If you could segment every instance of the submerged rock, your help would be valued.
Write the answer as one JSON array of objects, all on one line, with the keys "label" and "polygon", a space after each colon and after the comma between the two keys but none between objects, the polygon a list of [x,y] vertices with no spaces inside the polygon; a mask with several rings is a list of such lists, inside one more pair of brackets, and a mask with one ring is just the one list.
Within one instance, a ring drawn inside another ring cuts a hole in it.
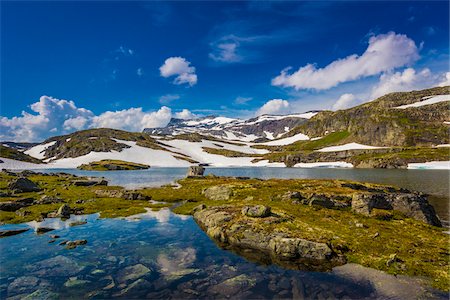
[{"label": "submerged rock", "polygon": [[39,234],[43,234],[47,232],[49,232],[55,230],[54,228],[44,227],[40,227],[36,228],[36,233]]},{"label": "submerged rock", "polygon": [[66,247],[66,249],[73,249],[80,245],[84,245],[87,244],[87,240],[83,240],[85,239],[81,240],[68,241],[65,243]]},{"label": "submerged rock", "polygon": [[29,228],[26,228],[22,229],[18,229],[4,230],[0,230],[0,238],[10,236],[16,235],[27,231],[29,230]]},{"label": "submerged rock", "polygon": [[42,190],[37,184],[27,178],[23,177],[18,177],[20,178],[14,179],[8,184],[8,188],[15,191],[20,192],[37,192]]},{"label": "submerged rock", "polygon": [[135,264],[137,265],[130,266],[123,269],[118,272],[116,278],[119,283],[123,283],[136,280],[152,272],[152,270],[142,264]]}]

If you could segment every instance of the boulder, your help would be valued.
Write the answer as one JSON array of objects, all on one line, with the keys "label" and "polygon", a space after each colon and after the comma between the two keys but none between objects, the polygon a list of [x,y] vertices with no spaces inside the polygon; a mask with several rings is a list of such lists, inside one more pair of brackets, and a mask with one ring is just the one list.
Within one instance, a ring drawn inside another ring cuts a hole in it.
[{"label": "boulder", "polygon": [[101,178],[91,178],[87,179],[81,179],[73,181],[73,184],[76,186],[107,186],[108,184],[109,183],[105,180]]},{"label": "boulder", "polygon": [[246,216],[253,217],[257,217],[262,218],[270,216],[271,212],[271,207],[266,206],[262,205],[257,205],[255,206],[244,206],[241,211],[242,214]]},{"label": "boulder", "polygon": [[152,272],[152,270],[142,264],[135,264],[137,265],[130,266],[123,269],[118,272],[116,278],[118,283],[124,283],[137,280],[138,279]]},{"label": "boulder", "polygon": [[66,249],[73,249],[77,247],[78,246],[87,244],[87,240],[83,239],[84,240],[80,240],[68,241],[65,243],[66,247]]},{"label": "boulder", "polygon": [[69,205],[65,204],[63,204],[58,210],[55,216],[56,217],[65,218],[69,218],[71,213],[71,209]]},{"label": "boulder", "polygon": [[15,191],[20,192],[37,192],[42,190],[37,184],[27,178],[23,177],[18,177],[20,178],[14,179],[8,184],[8,188]]},{"label": "boulder", "polygon": [[202,166],[190,166],[188,170],[187,177],[202,177],[204,174],[205,168]]},{"label": "boulder", "polygon": [[221,201],[228,200],[229,200],[233,193],[232,187],[228,185],[216,185],[218,186],[214,186],[204,189],[201,193],[207,198],[211,200]]},{"label": "boulder", "polygon": [[319,195],[313,195],[309,200],[309,205],[314,206],[319,206],[327,208],[333,208],[335,205],[334,201],[332,200],[328,197],[327,196],[318,194]]},{"label": "boulder", "polygon": [[39,234],[43,234],[47,232],[49,232],[55,230],[54,228],[44,227],[40,227],[36,228],[36,233]]},{"label": "boulder", "polygon": [[39,200],[34,201],[34,204],[50,204],[57,203],[61,203],[64,201],[61,198],[54,196],[43,195]]},{"label": "boulder", "polygon": [[12,201],[0,202],[0,211],[6,211],[13,212],[25,207],[32,205],[34,200],[33,198],[21,198],[23,199],[19,199]]},{"label": "boulder", "polygon": [[0,230],[0,238],[10,236],[16,235],[27,231],[29,230],[29,228],[26,228],[22,229],[18,229],[4,230]]}]

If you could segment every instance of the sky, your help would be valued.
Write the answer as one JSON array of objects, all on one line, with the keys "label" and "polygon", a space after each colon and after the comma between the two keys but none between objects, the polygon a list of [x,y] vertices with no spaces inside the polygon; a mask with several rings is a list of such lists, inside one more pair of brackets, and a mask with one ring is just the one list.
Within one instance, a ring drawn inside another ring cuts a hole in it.
[{"label": "sky", "polygon": [[0,140],[31,142],[42,141],[49,137],[89,128],[108,127],[140,132],[143,128],[165,126],[172,117],[186,119],[209,115],[219,115],[236,118],[248,118],[263,114],[281,114],[320,110],[338,110],[358,105],[393,91],[406,91],[450,84],[449,61],[449,1],[311,1],[181,1],[122,2],[118,1],[41,2],[1,1],[1,43]]}]

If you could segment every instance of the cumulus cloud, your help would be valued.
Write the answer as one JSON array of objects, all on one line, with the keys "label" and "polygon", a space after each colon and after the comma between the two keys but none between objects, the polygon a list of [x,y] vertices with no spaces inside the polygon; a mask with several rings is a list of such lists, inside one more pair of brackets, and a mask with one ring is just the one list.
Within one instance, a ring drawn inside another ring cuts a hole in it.
[{"label": "cumulus cloud", "polygon": [[39,101],[34,103],[30,106],[32,113],[23,111],[21,116],[9,118],[5,117],[0,117],[0,140],[5,141],[10,141],[39,142],[51,136],[65,134],[78,130],[103,127],[112,128],[130,131],[141,131],[145,128],[163,127],[167,125],[173,115],[179,118],[191,118],[196,116],[188,110],[183,110],[179,113],[173,114],[171,108],[164,106],[156,111],[147,112],[140,108],[131,108],[118,111],[107,111],[97,115],[85,108],[78,108],[73,101],[61,100],[46,96],[41,96]]},{"label": "cumulus cloud", "polygon": [[332,109],[333,110],[339,110],[349,108],[359,104],[359,102],[356,96],[350,93],[346,93],[346,94],[341,95],[339,99],[333,104]]},{"label": "cumulus cloud", "polygon": [[194,114],[190,111],[188,109],[184,109],[180,112],[175,113],[175,118],[186,120],[190,119],[194,119],[198,117],[198,116]]},{"label": "cumulus cloud", "polygon": [[215,43],[212,44],[213,50],[210,54],[209,52],[209,57],[215,61],[229,63],[238,62],[242,60],[242,58],[237,52],[239,46],[239,42],[236,40],[222,40],[222,41]]},{"label": "cumulus cloud", "polygon": [[336,86],[341,83],[394,70],[396,68],[408,65],[419,59],[419,50],[414,41],[409,38],[405,35],[391,32],[370,37],[368,47],[362,55],[353,54],[345,58],[336,60],[323,68],[318,68],[312,64],[308,64],[291,73],[288,71],[292,68],[287,68],[282,71],[280,75],[272,79],[272,86],[292,87],[297,90],[302,89],[306,89],[325,90]]},{"label": "cumulus cloud", "polygon": [[256,115],[273,114],[284,114],[289,112],[290,105],[288,101],[280,99],[272,99],[265,103],[262,107],[257,110]]},{"label": "cumulus cloud", "polygon": [[177,85],[185,84],[185,83],[191,86],[195,85],[197,82],[197,76],[195,73],[195,67],[191,66],[191,63],[184,58],[180,57],[171,57],[166,59],[163,65],[159,68],[161,76],[165,78],[175,76],[173,83]]},{"label": "cumulus cloud", "polygon": [[445,72],[447,73],[443,74],[441,81],[438,84],[438,86],[442,86],[440,87],[446,86],[450,86],[450,72]]},{"label": "cumulus cloud", "polygon": [[398,92],[416,90],[424,89],[430,87],[437,86],[442,78],[441,76],[435,75],[427,68],[423,69],[418,72],[412,68],[407,68],[401,72],[387,73],[381,75],[379,81],[373,88],[371,94],[371,98],[374,99],[384,95],[391,92]]}]

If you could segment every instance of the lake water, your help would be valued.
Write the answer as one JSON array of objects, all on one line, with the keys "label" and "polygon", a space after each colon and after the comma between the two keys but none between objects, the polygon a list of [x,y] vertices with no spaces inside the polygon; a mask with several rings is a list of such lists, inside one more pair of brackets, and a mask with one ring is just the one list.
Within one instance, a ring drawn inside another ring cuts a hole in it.
[{"label": "lake water", "polygon": [[[265,168],[261,167],[231,168],[210,168],[208,167],[205,174],[214,174],[220,176],[243,176],[260,178],[264,179],[273,178],[310,178],[319,179],[323,178],[332,179],[343,179],[392,185],[422,192],[430,195],[429,200],[434,207],[444,224],[448,227],[449,221],[449,212],[450,190],[449,186],[450,174],[449,170],[412,170],[390,169],[364,169],[314,168]],[[160,186],[164,184],[172,183],[176,180],[185,177],[188,168],[152,168],[147,170],[127,171],[107,171],[103,172],[91,171],[85,171],[74,169],[46,170],[49,172],[54,172],[58,171],[71,173],[76,175],[93,176],[101,176],[107,178],[111,185],[118,185],[132,189],[136,188]]]},{"label": "lake water", "polygon": [[[374,297],[374,287],[367,283],[358,283],[348,277],[335,272],[313,272],[289,270],[272,265],[268,266],[249,261],[231,252],[219,248],[197,225],[191,217],[173,214],[167,208],[157,212],[150,211],[132,217],[116,219],[99,219],[97,214],[82,216],[72,216],[70,220],[48,219],[41,223],[33,222],[15,225],[2,225],[0,229],[32,228],[26,232],[18,235],[0,239],[0,299],[71,299],[88,298],[99,299],[122,298],[173,298],[177,299],[200,298],[262,299],[273,298],[359,298]],[[208,168],[206,172],[218,175],[245,176],[264,178],[341,178],[390,184],[427,192],[446,202],[442,207],[448,207],[448,171],[402,170],[292,169],[250,168]],[[103,176],[111,180],[111,184],[123,185],[132,188],[165,184],[185,176],[186,169],[154,168],[146,171],[101,172],[90,172],[75,170],[63,170],[80,175]],[[69,250],[58,244],[62,241],[86,239],[88,244]],[[32,230],[40,225],[56,229],[48,233],[39,236]],[[72,227],[68,224],[85,219],[87,224]],[[50,244],[52,234],[61,236]]]}]

